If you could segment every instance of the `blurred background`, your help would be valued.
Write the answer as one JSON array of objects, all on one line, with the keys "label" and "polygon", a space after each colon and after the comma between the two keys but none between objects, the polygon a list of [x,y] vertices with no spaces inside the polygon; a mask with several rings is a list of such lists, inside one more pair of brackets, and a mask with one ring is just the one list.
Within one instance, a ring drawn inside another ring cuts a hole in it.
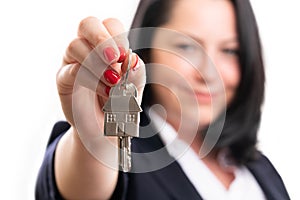
[{"label": "blurred background", "polygon": [[[24,1],[18,0],[0,1],[0,70],[0,135],[0,199],[27,200],[34,199],[34,192],[35,180],[44,154],[46,143],[53,125],[56,121],[64,119],[56,90],[55,77],[57,71],[60,66],[65,49],[71,40],[76,37],[78,23],[87,16],[95,16],[101,19],[112,17],[118,18],[129,28],[138,0],[109,0],[61,1],[57,0],[47,1],[30,0]],[[293,0],[279,1],[269,1],[251,0],[258,21],[264,52],[267,76],[266,95],[263,118],[259,134],[259,147],[271,160],[283,178],[292,199],[300,199],[300,192],[296,183],[300,178],[299,146],[300,134],[299,128],[300,98],[299,92],[300,84],[300,65],[299,58],[300,36],[299,18],[300,20],[299,3]]]}]

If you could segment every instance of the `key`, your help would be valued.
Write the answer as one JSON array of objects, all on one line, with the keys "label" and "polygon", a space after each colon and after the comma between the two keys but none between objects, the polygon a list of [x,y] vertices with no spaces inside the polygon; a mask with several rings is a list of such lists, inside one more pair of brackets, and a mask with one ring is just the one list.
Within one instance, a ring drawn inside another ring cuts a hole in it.
[{"label": "key", "polygon": [[[131,61],[129,60],[128,69],[123,81],[114,87],[110,91],[109,98],[103,108],[104,116],[104,136],[114,136],[118,137],[118,148],[119,150],[118,154],[119,170],[126,172],[130,171],[131,167],[131,137],[139,137],[139,121],[140,119],[139,114],[142,110],[138,103],[137,98],[137,89],[133,83],[128,83],[128,73],[130,69]],[[129,55],[129,59],[131,60],[131,55]]]}]

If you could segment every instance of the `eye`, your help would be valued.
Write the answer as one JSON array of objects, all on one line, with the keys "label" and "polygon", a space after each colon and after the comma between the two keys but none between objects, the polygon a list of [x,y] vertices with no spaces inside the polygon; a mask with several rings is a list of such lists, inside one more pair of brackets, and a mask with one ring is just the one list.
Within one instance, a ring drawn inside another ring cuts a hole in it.
[{"label": "eye", "polygon": [[174,46],[178,49],[182,51],[194,51],[196,48],[194,45],[185,43],[179,43],[181,44],[177,44]]},{"label": "eye", "polygon": [[221,50],[223,51],[222,52],[228,55],[237,56],[238,56],[239,52],[239,50],[235,48],[225,48]]}]

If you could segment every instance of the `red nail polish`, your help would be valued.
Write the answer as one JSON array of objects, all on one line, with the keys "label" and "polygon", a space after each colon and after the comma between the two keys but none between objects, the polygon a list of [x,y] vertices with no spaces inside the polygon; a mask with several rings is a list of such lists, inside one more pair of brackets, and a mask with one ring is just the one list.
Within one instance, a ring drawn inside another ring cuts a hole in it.
[{"label": "red nail polish", "polygon": [[104,56],[106,60],[110,63],[116,59],[117,57],[118,56],[113,47],[106,47],[103,51]]},{"label": "red nail polish", "polygon": [[106,80],[107,81],[112,84],[116,84],[120,79],[120,75],[116,72],[112,70],[106,70],[104,73],[104,77]]},{"label": "red nail polish", "polygon": [[118,47],[120,52],[120,56],[117,62],[120,63],[124,62],[126,58],[126,52],[124,48],[122,47]]},{"label": "red nail polish", "polygon": [[106,86],[105,91],[108,96],[109,96],[109,95],[111,88],[112,87]]}]

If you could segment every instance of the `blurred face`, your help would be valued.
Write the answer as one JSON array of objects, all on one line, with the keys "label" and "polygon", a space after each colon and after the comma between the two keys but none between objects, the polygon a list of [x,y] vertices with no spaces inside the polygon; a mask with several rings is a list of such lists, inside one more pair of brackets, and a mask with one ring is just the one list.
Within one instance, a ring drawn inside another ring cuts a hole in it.
[{"label": "blurred face", "polygon": [[235,94],[240,81],[240,73],[237,52],[239,47],[236,29],[236,24],[233,6],[231,2],[226,0],[177,0],[171,11],[169,21],[160,28],[164,28],[155,32],[153,43],[154,48],[151,52],[151,60],[156,67],[151,68],[151,76],[155,82],[160,82],[153,86],[156,99],[164,108],[167,114],[167,121],[177,129],[184,120],[187,122],[196,120],[200,128],[209,125],[226,107],[232,100]]}]

